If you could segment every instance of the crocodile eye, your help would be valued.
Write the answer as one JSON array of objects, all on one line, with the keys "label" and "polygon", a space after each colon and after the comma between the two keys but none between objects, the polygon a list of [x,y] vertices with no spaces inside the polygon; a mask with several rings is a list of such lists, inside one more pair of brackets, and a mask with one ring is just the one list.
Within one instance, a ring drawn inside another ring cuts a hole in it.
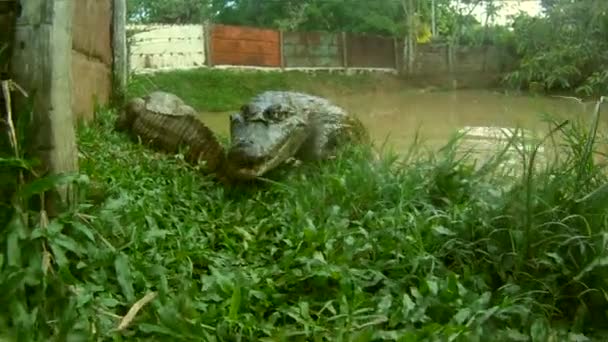
[{"label": "crocodile eye", "polygon": [[240,110],[243,116],[243,117],[247,118],[247,117],[251,116],[252,112],[253,112],[251,106],[247,104],[242,106],[241,106]]},{"label": "crocodile eye", "polygon": [[241,115],[238,113],[234,113],[230,115],[230,121],[234,123],[235,122],[239,121],[241,119]]},{"label": "crocodile eye", "polygon": [[279,116],[280,114],[281,119],[286,119],[290,117],[294,114],[294,109],[288,106],[285,106],[281,108],[280,112]]},{"label": "crocodile eye", "polygon": [[281,106],[277,105],[273,105],[268,107],[264,110],[263,115],[267,120],[273,121],[277,121],[281,119],[279,112]]}]

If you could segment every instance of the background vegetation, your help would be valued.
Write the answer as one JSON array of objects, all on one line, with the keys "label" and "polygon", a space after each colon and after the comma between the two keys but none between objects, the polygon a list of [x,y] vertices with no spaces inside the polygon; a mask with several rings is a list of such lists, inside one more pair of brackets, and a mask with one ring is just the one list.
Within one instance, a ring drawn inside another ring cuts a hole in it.
[{"label": "background vegetation", "polygon": [[[505,76],[505,85],[510,87],[555,92],[568,92],[583,96],[599,95],[608,91],[608,13],[608,2],[603,0],[543,0],[544,14],[540,17],[531,17],[523,13],[516,15],[508,27],[488,24],[506,2],[499,0],[435,0],[435,35],[430,35],[433,21],[432,1],[412,0],[280,0],[181,0],[159,1],[129,0],[130,21],[141,22],[180,23],[209,21],[221,23],[279,28],[284,29],[359,32],[387,35],[404,38],[412,31],[420,42],[446,42],[452,45],[470,45],[493,44],[501,46],[517,56],[518,62],[514,70]],[[487,15],[481,22],[471,15],[473,8],[485,8]]]},{"label": "background vegetation", "polygon": [[573,91],[581,95],[605,95],[608,91],[608,22],[608,2],[588,0],[574,1],[555,0],[548,3],[546,17],[538,19],[523,15],[516,17],[513,25],[517,51],[520,57],[519,68],[506,77],[509,84],[516,86],[528,86],[535,83],[545,90],[564,90]]}]

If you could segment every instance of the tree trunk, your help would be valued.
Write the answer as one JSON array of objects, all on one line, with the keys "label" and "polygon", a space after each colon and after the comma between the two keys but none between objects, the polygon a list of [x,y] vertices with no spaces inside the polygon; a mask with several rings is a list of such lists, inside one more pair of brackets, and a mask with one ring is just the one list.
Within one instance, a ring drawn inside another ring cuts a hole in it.
[{"label": "tree trunk", "polygon": [[435,38],[437,34],[436,29],[436,5],[435,0],[431,0],[431,17],[432,21],[431,30],[433,38]]},{"label": "tree trunk", "polygon": [[128,80],[128,58],[126,36],[126,14],[127,10],[126,5],[126,0],[113,0],[113,28],[112,32],[113,58],[113,79],[114,85],[113,96],[116,103],[120,105],[123,103]]},{"label": "tree trunk", "polygon": [[412,74],[414,69],[415,58],[416,36],[417,38],[416,29],[415,6],[414,0],[402,0],[402,5],[406,16],[407,32],[407,36],[404,43],[404,53],[407,59],[406,66],[407,64],[407,74]]},{"label": "tree trunk", "polygon": [[[32,111],[31,126],[27,133],[32,144],[30,151],[42,161],[43,173],[55,174],[72,173],[78,171],[77,149],[74,122],[72,111],[71,63],[72,59],[72,23],[74,8],[74,0],[22,0],[22,14],[17,19],[15,33],[15,46],[12,57],[12,78],[27,91],[32,98],[32,102],[20,96],[16,97],[16,111],[21,114],[27,109]],[[71,186],[56,187],[57,191],[47,194],[45,204],[49,216],[55,216],[63,205],[70,205],[74,203],[74,190]],[[33,107],[29,108],[29,102]]]}]

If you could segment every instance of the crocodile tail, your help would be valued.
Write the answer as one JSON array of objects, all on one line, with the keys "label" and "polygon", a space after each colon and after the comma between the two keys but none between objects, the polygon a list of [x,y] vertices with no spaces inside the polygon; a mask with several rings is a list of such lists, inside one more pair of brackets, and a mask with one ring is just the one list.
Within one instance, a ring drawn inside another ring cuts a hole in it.
[{"label": "crocodile tail", "polygon": [[213,132],[197,118],[193,116],[182,116],[177,124],[182,134],[180,144],[185,146],[189,149],[186,153],[186,160],[191,163],[198,163],[202,161],[206,162],[206,169],[210,172],[222,173],[224,163],[225,155],[224,149],[221,145]]},{"label": "crocodile tail", "polygon": [[170,153],[179,153],[183,148],[186,161],[192,164],[197,164],[202,161],[206,162],[205,171],[210,173],[220,170],[224,162],[224,150],[211,130],[195,117],[190,115],[178,116],[174,116],[147,112],[137,117],[133,125],[133,133],[141,138],[142,142],[157,149]]}]

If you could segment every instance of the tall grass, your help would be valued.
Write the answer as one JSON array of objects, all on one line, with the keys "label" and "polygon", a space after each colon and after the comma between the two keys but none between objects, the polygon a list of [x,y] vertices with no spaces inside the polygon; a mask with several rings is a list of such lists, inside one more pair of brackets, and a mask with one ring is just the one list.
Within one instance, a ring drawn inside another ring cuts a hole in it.
[{"label": "tall grass", "polygon": [[375,162],[370,147],[349,147],[334,161],[276,170],[268,181],[246,187],[224,188],[178,157],[154,153],[112,130],[114,112],[103,112],[96,123],[79,131],[82,170],[87,176],[81,183],[88,186],[88,197],[77,209],[49,222],[9,225],[3,232],[3,252],[0,261],[0,291],[4,308],[0,317],[2,337],[17,341],[113,339],[194,341],[277,340],[359,341],[384,340],[417,341],[555,341],[580,340],[597,335],[606,320],[607,239],[606,202],[594,195],[607,182],[603,168],[587,158],[591,136],[586,128],[576,124],[561,127],[564,158],[507,183],[499,162],[477,169],[457,155],[458,140],[449,143],[439,155],[414,153],[404,158],[385,153]]}]

